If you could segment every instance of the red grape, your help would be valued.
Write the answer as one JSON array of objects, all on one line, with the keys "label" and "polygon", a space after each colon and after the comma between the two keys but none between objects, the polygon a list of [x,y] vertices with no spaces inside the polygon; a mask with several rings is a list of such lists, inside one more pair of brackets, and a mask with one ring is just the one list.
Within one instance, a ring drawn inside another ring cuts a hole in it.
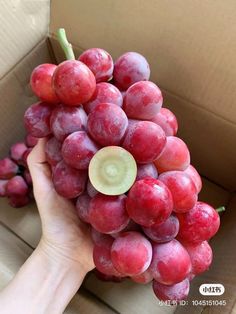
[{"label": "red grape", "polygon": [[112,76],[113,70],[114,67],[112,58],[109,53],[102,49],[98,48],[92,48],[83,52],[80,56],[78,60],[82,62],[87,65],[87,66],[93,73],[97,82],[101,82],[109,80]]},{"label": "red grape", "polygon": [[88,168],[90,161],[95,154],[98,150],[98,146],[91,140],[85,131],[79,131],[71,134],[67,136],[63,143],[62,148],[62,155],[64,160],[68,165],[77,169],[79,169],[84,170]]},{"label": "red grape", "polygon": [[142,228],[145,234],[152,240],[158,243],[162,243],[170,241],[175,238],[178,233],[179,229],[179,222],[176,216],[172,215],[167,219],[167,220],[160,224],[156,224],[152,225],[149,227],[144,227]]},{"label": "red grape", "polygon": [[50,118],[52,110],[52,106],[51,106],[44,102],[39,102],[30,106],[26,111],[24,115],[24,124],[27,131],[29,133],[33,136],[36,137],[40,138],[48,136],[51,132],[50,127]]},{"label": "red grape", "polygon": [[158,176],[157,170],[154,164],[153,163],[150,163],[146,164],[142,164],[138,165],[137,170],[137,174],[136,181],[142,179],[149,177],[154,178],[156,179]]},{"label": "red grape", "polygon": [[25,138],[26,145],[29,147],[34,147],[37,143],[39,139],[38,138],[31,135],[32,134],[27,134]]},{"label": "red grape", "polygon": [[111,258],[111,248],[114,241],[112,237],[106,237],[108,238],[104,238],[103,243],[102,241],[99,245],[95,244],[93,251],[93,257],[94,263],[97,269],[101,272],[107,275],[117,276],[121,276],[121,275],[114,267]]},{"label": "red grape", "polygon": [[28,169],[24,169],[23,174],[23,176],[25,180],[29,187],[30,186],[32,185],[32,178],[30,173]]},{"label": "red grape", "polygon": [[129,221],[129,218],[125,208],[125,201],[126,197],[125,195],[113,196],[104,195],[99,192],[91,201],[89,207],[89,221],[93,227],[100,232],[105,233],[113,233],[118,232],[126,227]]},{"label": "red grape", "polygon": [[59,64],[53,75],[53,87],[55,91],[61,102],[66,105],[73,106],[78,106],[78,105],[88,101],[94,93],[96,85],[96,81],[94,76],[90,69],[86,65],[79,61],[73,60],[68,60]]},{"label": "red grape", "polygon": [[16,174],[18,171],[18,165],[9,158],[6,157],[6,158],[0,160],[0,179],[9,179],[16,175]]},{"label": "red grape", "polygon": [[157,159],[157,158],[162,152],[166,143],[166,137],[164,131],[159,126],[152,122],[146,121],[141,121],[139,122],[130,124],[122,146],[132,154],[135,159],[138,163],[148,163],[152,162]]},{"label": "red grape", "polygon": [[89,204],[91,200],[91,199],[87,194],[83,194],[78,197],[76,203],[76,207],[79,218],[84,222],[89,223]]},{"label": "red grape", "polygon": [[12,195],[8,197],[9,203],[10,206],[16,208],[23,207],[29,204],[30,200],[29,196],[27,195]]},{"label": "red grape", "polygon": [[141,231],[141,229],[140,225],[136,224],[132,219],[130,219],[128,225],[123,229],[119,232],[114,233],[110,234],[113,238],[116,238],[120,236],[123,232],[132,231],[139,231],[137,232]]},{"label": "red grape", "polygon": [[69,199],[74,198],[78,196],[83,193],[86,185],[87,177],[87,172],[82,170],[77,170],[67,165],[64,161],[61,161],[53,168],[52,177],[55,189],[59,195]]},{"label": "red grape", "polygon": [[155,164],[157,168],[159,173],[172,170],[184,170],[189,166],[190,162],[190,154],[186,144],[179,138],[177,137],[171,136],[167,136],[167,139],[166,144],[160,156],[155,160]]},{"label": "red grape", "polygon": [[153,276],[151,271],[149,267],[146,271],[138,275],[131,277],[132,280],[137,283],[144,284],[150,283],[153,279]]},{"label": "red grape", "polygon": [[13,196],[11,195],[18,196],[23,196],[27,194],[28,192],[28,187],[25,181],[22,177],[17,175],[18,176],[15,176],[8,181],[6,188],[6,194],[9,196]]},{"label": "red grape", "polygon": [[188,253],[190,257],[192,265],[192,273],[195,275],[202,273],[208,269],[212,262],[213,255],[212,250],[210,246],[207,241],[204,241],[199,244],[193,245],[195,244],[184,244],[184,246]]},{"label": "red grape", "polygon": [[61,142],[58,141],[55,137],[51,137],[47,142],[45,146],[45,150],[46,158],[48,163],[53,166],[57,164],[58,162],[62,160],[61,150],[62,146]]},{"label": "red grape", "polygon": [[31,87],[36,96],[45,102],[55,104],[59,102],[59,100],[55,92],[52,87],[52,77],[57,66],[53,64],[41,64],[34,69],[31,75],[30,82]]},{"label": "red grape", "polygon": [[165,285],[158,282],[154,280],[153,283],[153,290],[158,299],[164,301],[180,301],[186,299],[189,293],[190,286],[189,281],[188,279],[184,279],[184,280],[180,282],[173,285]]},{"label": "red grape", "polygon": [[174,208],[173,210],[178,213],[183,213],[189,211],[196,204],[197,200],[197,193],[196,188],[192,180],[187,174],[182,171],[168,171],[161,174],[158,179],[161,181],[168,187],[172,194],[174,204]]},{"label": "red grape", "polygon": [[150,267],[152,271],[154,279],[160,283],[167,285],[172,285],[181,281],[185,279],[191,270],[191,261],[188,253],[181,243],[174,239],[170,241],[165,243],[158,243],[153,244],[153,257],[152,262]]},{"label": "red grape", "polygon": [[141,54],[134,52],[127,52],[119,57],[116,61],[114,66],[114,70],[113,74],[115,83],[121,90],[125,90],[135,83],[139,81],[144,81],[149,80],[150,74],[150,69],[149,65],[147,61]]},{"label": "red grape", "polygon": [[10,149],[10,156],[13,160],[17,162],[21,161],[24,153],[27,149],[27,147],[24,142],[19,142],[14,144],[13,144]]},{"label": "red grape", "polygon": [[114,266],[118,271],[124,275],[131,276],[135,276],[140,274],[147,270],[151,262],[152,256],[152,247],[150,242],[141,234],[137,232],[132,231],[124,233],[119,237],[114,240],[111,250],[111,259]]},{"label": "red grape", "polygon": [[88,102],[84,103],[83,106],[85,110],[88,114],[98,105],[101,103],[111,103],[121,107],[123,102],[123,98],[121,93],[118,88],[117,88],[113,85],[109,83],[101,82],[103,83],[98,83],[96,86],[95,92],[94,93]]},{"label": "red grape", "polygon": [[191,210],[186,213],[182,214],[177,214],[180,224],[180,228],[178,236],[181,241],[197,244],[203,241],[208,240],[215,235],[219,228],[220,224],[220,220],[219,215],[215,209],[209,205],[205,203],[201,202],[197,202],[195,206]]},{"label": "red grape", "polygon": [[105,275],[104,273],[100,272],[99,272],[96,268],[94,272],[96,276],[96,277],[102,281],[104,281],[109,282],[107,281],[114,282],[118,282],[116,283],[122,282],[125,278],[126,277],[121,277],[109,275]]},{"label": "red grape", "polygon": [[159,113],[158,113],[150,120],[153,122],[159,125],[164,131],[167,137],[168,136],[175,136],[178,130],[178,124],[177,120],[175,116],[169,109],[165,108],[161,108]]},{"label": "red grape", "polygon": [[125,95],[123,105],[124,110],[129,118],[140,119],[152,119],[160,110],[162,106],[163,100],[162,94],[158,86],[153,83],[149,81],[141,81],[134,84],[128,88]]},{"label": "red grape", "polygon": [[[93,243],[99,246],[103,245],[104,242],[108,240],[107,239],[111,238],[111,236],[110,235],[101,233],[95,229],[91,226],[91,237],[93,241]],[[109,243],[109,240],[108,241]]]},{"label": "red grape", "polygon": [[96,142],[103,146],[119,145],[125,133],[128,126],[128,120],[126,115],[124,111],[119,107],[113,104],[103,103],[96,106],[88,116],[88,129],[89,133]]},{"label": "red grape", "polygon": [[135,182],[131,189],[129,191],[126,203],[126,207],[129,215],[135,222],[143,226],[148,227],[154,224],[164,222],[170,215],[173,208],[173,203],[172,196],[168,188],[161,181],[151,178],[147,178]]},{"label": "red grape", "polygon": [[58,140],[62,142],[68,135],[74,132],[84,130],[86,129],[87,121],[87,116],[85,112],[82,107],[74,107],[72,108],[70,107],[61,106],[53,110],[50,123],[52,132],[56,138]]},{"label": "red grape", "polygon": [[9,180],[0,180],[0,197],[5,197],[7,195],[6,192],[6,188],[8,181]]},{"label": "red grape", "polygon": [[196,169],[191,165],[189,165],[184,171],[185,173],[189,175],[195,185],[195,186],[198,194],[201,190],[202,186],[202,181],[200,176]]},{"label": "red grape", "polygon": [[94,187],[90,181],[91,180],[88,180],[87,187],[87,193],[91,198],[95,196],[98,192]]}]

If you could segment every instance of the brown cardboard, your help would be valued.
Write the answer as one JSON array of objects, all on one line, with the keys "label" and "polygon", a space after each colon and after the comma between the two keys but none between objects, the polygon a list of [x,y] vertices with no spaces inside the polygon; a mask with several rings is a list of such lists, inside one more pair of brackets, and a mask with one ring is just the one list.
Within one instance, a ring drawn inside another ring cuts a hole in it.
[{"label": "brown cardboard", "polygon": [[47,36],[49,20],[50,5],[50,1],[46,0],[41,1],[1,1],[0,26],[1,24],[0,33],[1,42],[0,57],[0,79],[18,62],[44,38]]},{"label": "brown cardboard", "polygon": [[[1,25],[0,36],[1,47],[0,82],[0,157],[5,156],[12,143],[23,138],[24,134],[22,119],[25,108],[35,101],[29,86],[29,77],[33,68],[40,63],[54,61],[54,54],[58,61],[63,60],[63,54],[55,40],[55,32],[58,27],[65,27],[70,41],[74,44],[76,55],[80,54],[82,50],[91,47],[101,47],[108,50],[114,58],[128,50],[138,51],[146,56],[151,65],[153,81],[160,85],[163,91],[165,106],[171,108],[177,116],[180,123],[179,134],[190,147],[192,162],[206,179],[200,198],[216,206],[230,205],[222,217],[222,226],[220,232],[212,241],[215,258],[210,270],[192,281],[190,300],[195,298],[200,299],[198,288],[201,283],[211,281],[223,283],[227,289],[223,296],[227,301],[227,307],[196,307],[192,308],[178,307],[175,313],[216,313],[220,312],[231,313],[235,311],[234,307],[236,286],[235,277],[236,272],[234,247],[235,233],[235,196],[230,203],[231,191],[236,190],[236,181],[235,124],[236,120],[235,93],[235,77],[236,71],[235,58],[236,42],[233,38],[235,33],[236,5],[234,1],[230,0],[226,3],[218,0],[184,2],[179,0],[172,2],[158,0],[140,1],[133,0],[125,1],[106,0],[102,1],[51,0],[50,35],[51,47],[45,39],[49,22],[48,17],[49,0],[44,1],[29,1],[7,2],[1,7],[0,18]],[[84,284],[87,290],[72,302],[73,310],[67,313],[112,313],[109,308],[98,305],[93,300],[92,294],[122,314],[131,314],[171,313],[175,309],[170,307],[159,307],[157,301],[152,294],[150,286],[137,286],[128,281],[117,285],[98,281],[93,275],[89,275]],[[40,221],[35,204],[21,209],[13,209],[4,200],[0,198],[0,220],[9,230],[5,233],[0,231],[0,278],[2,273],[13,275],[31,251],[23,249],[19,259],[13,254],[17,247],[21,247],[23,243],[11,245],[12,233],[26,242],[32,248],[36,247],[41,234]],[[10,273],[7,267],[9,260],[2,257],[12,256],[10,260],[15,261],[14,272]],[[3,240],[9,237],[9,251],[1,251]]]}]

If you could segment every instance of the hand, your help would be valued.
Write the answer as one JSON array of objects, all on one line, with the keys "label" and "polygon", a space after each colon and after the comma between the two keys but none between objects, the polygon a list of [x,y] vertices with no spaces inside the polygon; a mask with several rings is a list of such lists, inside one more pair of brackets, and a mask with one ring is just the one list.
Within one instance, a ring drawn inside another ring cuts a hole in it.
[{"label": "hand", "polygon": [[42,222],[42,236],[39,247],[46,255],[53,259],[70,264],[73,266],[77,263],[87,272],[93,269],[94,265],[92,255],[93,245],[88,228],[85,224],[80,221],[76,213],[76,209],[72,202],[58,195],[54,188],[51,178],[51,171],[49,166],[46,161],[45,152],[44,154],[46,139],[40,139],[38,143],[29,155],[27,161],[32,178],[34,195]]}]

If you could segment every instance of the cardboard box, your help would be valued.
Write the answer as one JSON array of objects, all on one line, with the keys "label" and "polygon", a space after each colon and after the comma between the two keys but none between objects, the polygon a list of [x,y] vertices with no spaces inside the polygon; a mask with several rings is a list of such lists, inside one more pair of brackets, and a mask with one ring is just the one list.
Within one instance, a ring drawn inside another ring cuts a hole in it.
[{"label": "cardboard box", "polygon": [[[77,55],[85,49],[92,47],[101,47],[110,52],[115,59],[125,51],[136,51],[142,53],[148,60],[151,66],[151,80],[159,85],[164,95],[164,105],[172,110],[177,116],[180,125],[179,136],[183,138],[190,147],[192,162],[200,172],[204,179],[204,186],[200,198],[216,206],[227,205],[227,211],[222,215],[220,231],[211,242],[214,253],[214,261],[209,271],[193,280],[189,300],[226,300],[226,306],[204,306],[160,307],[149,286],[136,285],[128,281],[120,284],[102,283],[90,274],[85,281],[83,287],[86,303],[81,295],[73,302],[74,310],[66,313],[120,313],[125,314],[188,313],[234,313],[236,297],[236,256],[235,245],[236,229],[234,221],[236,217],[236,150],[236,109],[235,105],[236,91],[236,47],[235,34],[236,4],[234,0],[222,1],[165,1],[157,0],[141,1],[89,0],[85,1],[75,0],[35,0],[33,1],[6,1],[1,3],[0,21],[1,25],[0,32],[1,47],[0,54],[0,158],[8,153],[10,145],[24,136],[23,115],[26,108],[33,103],[35,99],[29,87],[29,79],[32,69],[38,64],[48,62],[60,62],[64,57],[55,39],[55,33],[58,27],[64,27]],[[10,208],[5,199],[0,199],[0,220],[4,226],[0,226],[0,278],[2,283],[6,283],[12,276],[37,244],[41,233],[39,216],[34,204],[25,208],[17,209]],[[207,282],[222,283],[225,287],[225,293],[220,297],[203,297],[198,293],[199,284]]]}]

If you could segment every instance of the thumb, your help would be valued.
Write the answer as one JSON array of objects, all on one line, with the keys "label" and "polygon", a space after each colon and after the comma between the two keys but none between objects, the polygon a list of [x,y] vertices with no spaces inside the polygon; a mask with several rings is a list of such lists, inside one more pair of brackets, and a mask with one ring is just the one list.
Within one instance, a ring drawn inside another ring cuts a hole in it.
[{"label": "thumb", "polygon": [[27,162],[32,179],[33,183],[34,194],[37,202],[37,195],[40,195],[42,197],[45,192],[46,194],[49,188],[50,190],[53,186],[51,178],[51,171],[49,166],[47,162],[46,161],[45,148],[46,142],[46,138],[44,138],[39,140],[37,144],[32,150],[27,159]]}]

